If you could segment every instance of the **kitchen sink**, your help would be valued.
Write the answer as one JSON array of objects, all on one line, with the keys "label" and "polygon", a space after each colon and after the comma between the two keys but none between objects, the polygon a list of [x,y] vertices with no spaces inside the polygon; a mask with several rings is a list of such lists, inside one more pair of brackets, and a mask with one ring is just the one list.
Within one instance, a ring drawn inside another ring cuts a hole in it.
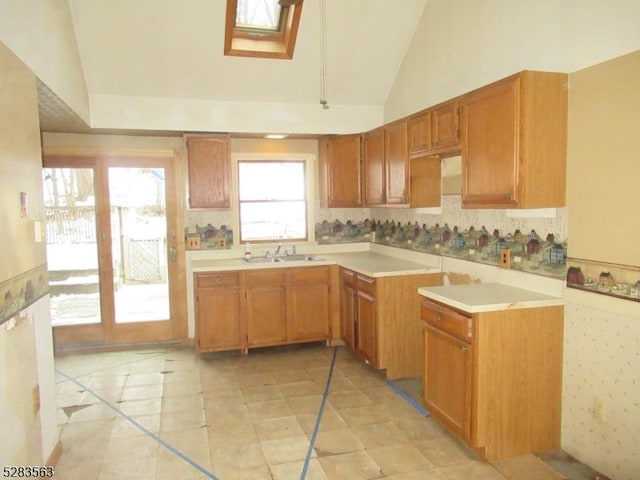
[{"label": "kitchen sink", "polygon": [[279,263],[281,258],[277,257],[253,257],[251,258],[244,258],[243,260],[248,263],[253,264],[274,263]]},{"label": "kitchen sink", "polygon": [[298,254],[294,255],[286,255],[274,257],[254,257],[247,259],[242,259],[246,262],[252,264],[276,263],[285,262],[304,262],[313,261],[324,260],[323,258],[312,255],[304,254]]},{"label": "kitchen sink", "polygon": [[297,254],[295,255],[287,255],[279,257],[276,257],[281,261],[285,262],[294,261],[313,261],[324,260],[323,258],[314,256],[312,255],[301,254]]}]

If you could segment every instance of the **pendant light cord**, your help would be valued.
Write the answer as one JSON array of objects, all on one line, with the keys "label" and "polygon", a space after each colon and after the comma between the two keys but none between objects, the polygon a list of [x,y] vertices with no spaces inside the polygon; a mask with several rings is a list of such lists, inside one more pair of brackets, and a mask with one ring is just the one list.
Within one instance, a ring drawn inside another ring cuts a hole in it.
[{"label": "pendant light cord", "polygon": [[320,95],[320,103],[323,109],[328,109],[329,107],[327,99],[327,64],[326,41],[326,0],[320,0],[320,36],[321,52]]}]

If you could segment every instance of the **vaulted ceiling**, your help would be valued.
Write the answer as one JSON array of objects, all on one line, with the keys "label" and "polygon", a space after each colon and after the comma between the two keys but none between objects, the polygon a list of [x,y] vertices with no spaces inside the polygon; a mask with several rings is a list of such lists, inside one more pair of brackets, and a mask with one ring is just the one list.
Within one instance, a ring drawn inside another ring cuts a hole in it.
[{"label": "vaulted ceiling", "polygon": [[[305,0],[293,60],[229,57],[223,55],[226,0],[141,0],[127,1],[97,0],[68,0],[77,43],[90,101],[97,96],[117,99],[139,97],[150,99],[187,99],[191,101],[300,104],[320,104],[321,43],[320,0]],[[410,42],[427,0],[326,0],[327,99],[330,106],[339,105],[382,106],[385,101]]]}]

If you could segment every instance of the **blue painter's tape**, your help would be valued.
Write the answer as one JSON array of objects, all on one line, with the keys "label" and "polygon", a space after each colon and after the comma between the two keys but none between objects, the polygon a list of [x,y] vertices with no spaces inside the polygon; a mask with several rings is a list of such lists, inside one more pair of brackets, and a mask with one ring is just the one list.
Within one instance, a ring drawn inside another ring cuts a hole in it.
[{"label": "blue painter's tape", "polygon": [[99,400],[108,407],[128,421],[136,427],[172,453],[212,480],[219,480],[216,476],[172,446],[151,432],[139,423],[111,404],[89,388],[78,381],[74,378],[57,369],[56,372],[83,389]]},{"label": "blue painter's tape", "polygon": [[[127,365],[147,360],[167,353],[166,351],[162,351],[162,352],[150,354],[146,357],[133,360],[132,361],[124,362],[113,365],[99,369],[84,373],[75,377],[77,379],[103,371],[109,370],[120,366]],[[65,379],[57,381],[56,384],[60,384],[69,381],[67,376]]]},{"label": "blue painter's tape", "polygon": [[398,394],[404,399],[416,410],[423,416],[430,416],[430,412],[427,410],[419,403],[410,396],[397,385],[397,384],[390,380],[387,380],[386,383]]},{"label": "blue painter's tape", "polygon": [[337,353],[337,347],[332,347],[334,348],[332,360],[324,391],[322,400],[317,418],[314,427],[305,459],[302,471],[300,476],[300,480],[304,480],[306,478],[311,457],[323,415],[332,379]]}]

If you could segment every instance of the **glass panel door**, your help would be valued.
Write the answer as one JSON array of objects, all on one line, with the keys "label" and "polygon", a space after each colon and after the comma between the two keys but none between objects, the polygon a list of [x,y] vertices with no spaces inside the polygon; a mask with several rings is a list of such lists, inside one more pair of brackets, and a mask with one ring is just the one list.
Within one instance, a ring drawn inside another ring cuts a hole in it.
[{"label": "glass panel door", "polygon": [[186,289],[182,280],[184,274],[183,241],[179,232],[178,188],[175,181],[177,165],[174,157],[126,157],[107,156],[103,157],[44,157],[44,193],[47,211],[47,250],[52,298],[53,335],[56,348],[67,346],[125,344],[180,340],[186,338]]},{"label": "glass panel door", "polygon": [[96,236],[96,200],[93,168],[44,168],[43,176],[46,228],[46,243],[51,299],[51,317],[53,326],[84,325],[101,323],[98,266],[98,246]]},{"label": "glass panel door", "polygon": [[111,242],[113,273],[115,324],[169,320],[170,314],[167,255],[167,230],[165,179],[165,168],[109,167],[109,197],[111,224]]}]

